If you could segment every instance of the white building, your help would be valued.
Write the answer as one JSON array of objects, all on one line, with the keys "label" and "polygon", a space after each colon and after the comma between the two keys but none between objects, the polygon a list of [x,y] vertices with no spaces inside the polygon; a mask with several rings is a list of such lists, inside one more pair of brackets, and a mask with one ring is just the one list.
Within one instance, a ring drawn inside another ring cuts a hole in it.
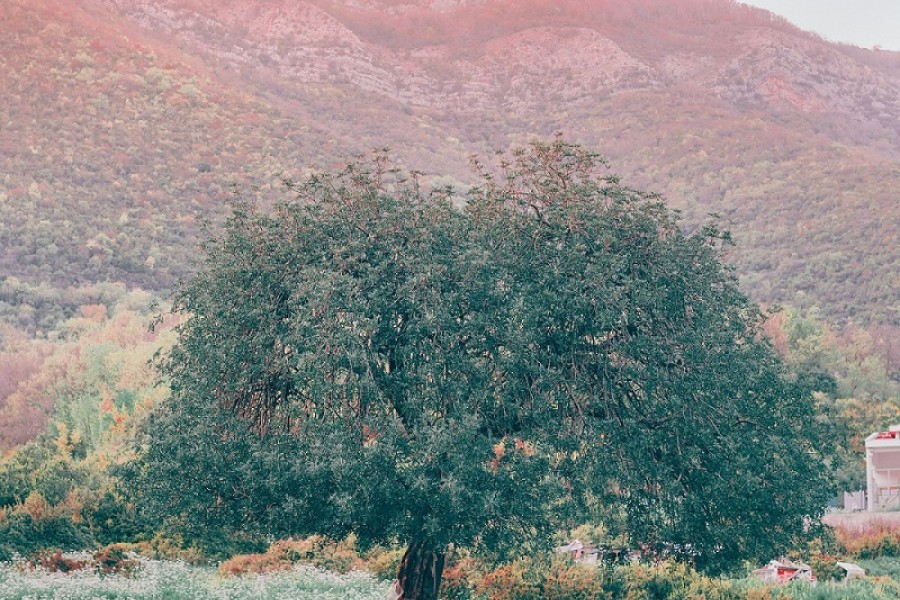
[{"label": "white building", "polygon": [[894,425],[886,432],[875,432],[865,439],[866,455],[868,511],[874,511],[884,508],[900,508],[900,425]]}]

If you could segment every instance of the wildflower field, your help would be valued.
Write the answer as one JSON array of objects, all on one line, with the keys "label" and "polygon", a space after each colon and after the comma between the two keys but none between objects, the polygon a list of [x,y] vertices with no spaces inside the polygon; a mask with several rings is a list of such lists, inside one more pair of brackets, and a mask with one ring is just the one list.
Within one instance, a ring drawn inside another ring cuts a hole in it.
[{"label": "wildflower field", "polygon": [[[558,563],[546,573],[528,568],[527,563],[519,562],[482,574],[462,578],[458,566],[450,569],[441,597],[450,600],[589,600],[597,599],[622,600],[646,599],[691,600],[892,600],[900,597],[900,582],[892,577],[900,568],[900,561],[886,558],[861,562],[874,577],[847,583],[822,582],[814,586],[803,583],[781,586],[765,585],[751,578],[728,579],[706,577],[684,566],[671,563],[653,566],[635,564],[619,566],[612,570],[597,569],[568,563]],[[379,600],[387,597],[391,584],[363,570],[340,574],[307,564],[296,564],[292,568],[235,575],[214,567],[191,565],[181,561],[139,558],[139,567],[128,573],[104,574],[96,569],[82,568],[67,573],[28,566],[26,562],[0,564],[0,599],[5,600],[308,600]]]},{"label": "wildflower field", "polygon": [[140,567],[131,575],[102,575],[90,570],[82,570],[69,573],[51,572],[41,569],[26,569],[8,564],[0,564],[0,597],[4,600],[229,600],[257,599],[264,600],[371,600],[384,598],[390,584],[378,581],[366,573],[357,572],[341,575],[308,566],[298,566],[288,571],[240,577],[222,577],[215,568],[189,565],[175,561],[141,560]]}]

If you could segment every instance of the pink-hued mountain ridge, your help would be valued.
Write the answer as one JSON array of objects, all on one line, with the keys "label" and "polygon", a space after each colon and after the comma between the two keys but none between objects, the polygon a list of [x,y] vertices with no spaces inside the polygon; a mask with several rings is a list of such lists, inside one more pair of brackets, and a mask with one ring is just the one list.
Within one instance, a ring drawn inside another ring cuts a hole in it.
[{"label": "pink-hued mountain ridge", "polygon": [[68,290],[63,297],[108,280],[165,291],[191,269],[201,219],[223,217],[232,188],[268,199],[280,196],[278,175],[301,176],[311,163],[330,169],[352,154],[388,145],[405,165],[464,190],[474,180],[468,158],[559,133],[599,150],[629,185],[659,192],[685,215],[685,228],[697,227],[712,211],[729,222],[738,244],[731,256],[748,293],[760,301],[820,306],[828,316],[865,322],[900,323],[900,53],[831,44],[767,12],[726,0],[434,0],[430,1],[142,0],[6,0],[0,8],[0,274],[7,277],[0,295],[16,320],[29,319],[13,309],[40,296],[39,289]]}]

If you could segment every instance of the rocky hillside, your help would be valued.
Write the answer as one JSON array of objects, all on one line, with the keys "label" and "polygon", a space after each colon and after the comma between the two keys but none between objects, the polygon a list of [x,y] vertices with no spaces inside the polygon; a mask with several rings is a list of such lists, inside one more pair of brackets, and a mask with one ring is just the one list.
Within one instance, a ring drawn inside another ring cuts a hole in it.
[{"label": "rocky hillside", "polygon": [[332,2],[327,0],[226,2],[207,0],[100,0],[150,31],[166,34],[224,64],[277,76],[285,85],[346,84],[416,108],[468,114],[503,111],[538,117],[549,111],[548,102],[565,103],[565,108],[595,106],[599,96],[678,89],[684,96],[703,92],[737,109],[795,112],[818,117],[839,113],[856,125],[834,133],[867,143],[880,138],[895,151],[900,150],[900,84],[895,72],[800,31],[767,12],[723,0],[672,0],[668,2],[597,0],[484,0],[476,2]]},{"label": "rocky hillside", "polygon": [[900,323],[900,202],[900,54],[830,44],[766,12],[726,0],[478,0],[305,0],[73,0],[61,8],[48,0],[6,0],[0,12],[0,58],[0,86],[7,91],[0,112],[0,266],[18,279],[0,289],[7,312],[27,321],[17,306],[36,302],[41,286],[65,290],[109,279],[164,290],[189,269],[200,218],[221,216],[233,181],[244,194],[277,195],[277,173],[300,174],[310,162],[327,166],[347,154],[388,145],[409,165],[462,188],[471,178],[467,157],[558,132],[603,151],[615,171],[634,185],[662,192],[692,228],[713,211],[732,223],[739,245],[732,257],[749,293],[762,301],[820,305],[827,315],[867,322]]}]

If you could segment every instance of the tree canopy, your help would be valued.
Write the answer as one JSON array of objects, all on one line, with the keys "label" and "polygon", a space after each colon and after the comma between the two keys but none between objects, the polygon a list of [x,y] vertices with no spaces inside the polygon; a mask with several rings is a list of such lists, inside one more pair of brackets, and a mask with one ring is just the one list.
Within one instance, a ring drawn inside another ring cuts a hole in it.
[{"label": "tree canopy", "polygon": [[482,183],[460,199],[449,189],[425,189],[416,174],[394,169],[383,153],[293,185],[289,198],[268,211],[238,201],[223,234],[207,242],[205,264],[176,297],[176,308],[189,315],[164,366],[174,395],[150,421],[140,464],[145,505],[188,526],[287,534],[357,535],[362,543],[397,541],[409,546],[399,576],[406,598],[435,597],[446,550],[453,545],[496,554],[519,552],[530,542],[547,543],[555,529],[602,513],[620,524],[635,542],[686,556],[711,569],[783,550],[822,509],[830,493],[826,467],[831,445],[818,426],[812,399],[789,375],[759,331],[761,312],[747,300],[721,259],[727,235],[712,226],[688,235],[658,197],[625,187],[595,154],[559,139],[513,151],[494,169],[477,164]]}]

